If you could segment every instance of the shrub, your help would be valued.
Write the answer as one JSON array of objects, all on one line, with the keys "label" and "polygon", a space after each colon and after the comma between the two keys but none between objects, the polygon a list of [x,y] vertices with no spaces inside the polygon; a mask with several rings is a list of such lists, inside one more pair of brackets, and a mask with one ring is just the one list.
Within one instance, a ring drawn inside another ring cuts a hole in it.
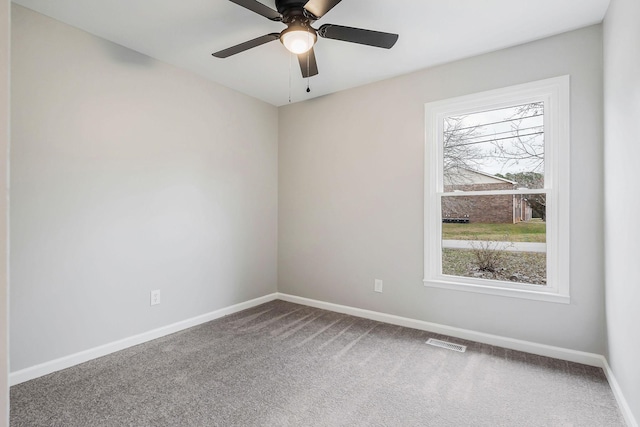
[{"label": "shrub", "polygon": [[505,236],[504,241],[487,241],[475,240],[470,242],[471,250],[474,256],[474,262],[479,271],[495,272],[500,268],[503,263],[505,256],[505,250],[514,245],[510,242],[508,236]]}]

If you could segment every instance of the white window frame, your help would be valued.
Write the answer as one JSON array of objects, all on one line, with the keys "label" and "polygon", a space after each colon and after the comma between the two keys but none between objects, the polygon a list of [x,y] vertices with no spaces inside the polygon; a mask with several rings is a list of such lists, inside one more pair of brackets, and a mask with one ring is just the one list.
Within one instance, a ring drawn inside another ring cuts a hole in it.
[{"label": "white window frame", "polygon": [[[424,231],[424,285],[430,287],[570,304],[570,217],[569,213],[570,191],[570,81],[569,75],[504,88],[425,104],[426,121]],[[442,232],[441,201],[443,196],[542,193],[547,194],[546,231],[547,285],[509,283],[501,281],[448,275],[442,274]],[[444,118],[528,103],[544,101],[545,160],[544,177],[545,188],[533,190],[480,191],[445,193],[443,179],[443,144]]]}]

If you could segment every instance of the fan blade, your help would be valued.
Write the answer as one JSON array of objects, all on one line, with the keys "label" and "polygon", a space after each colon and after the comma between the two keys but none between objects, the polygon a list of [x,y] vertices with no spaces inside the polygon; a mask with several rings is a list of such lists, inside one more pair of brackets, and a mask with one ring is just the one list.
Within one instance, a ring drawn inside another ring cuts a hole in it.
[{"label": "fan blade", "polygon": [[318,70],[317,65],[315,54],[312,47],[308,52],[301,54],[297,55],[303,78],[314,76],[318,74]]},{"label": "fan blade", "polygon": [[304,9],[312,14],[315,18],[319,19],[323,16],[339,3],[342,0],[310,0],[305,4]]},{"label": "fan blade", "polygon": [[394,46],[399,36],[395,34],[363,29],[329,24],[325,24],[318,29],[318,33],[321,37],[349,42],[363,44],[388,49]]},{"label": "fan blade", "polygon": [[225,58],[242,52],[269,42],[279,39],[280,33],[271,33],[245,42],[223,50],[217,52],[212,54],[214,56],[220,58]]},{"label": "fan blade", "polygon": [[232,2],[265,17],[273,21],[282,21],[282,16],[276,11],[255,0],[229,0]]}]

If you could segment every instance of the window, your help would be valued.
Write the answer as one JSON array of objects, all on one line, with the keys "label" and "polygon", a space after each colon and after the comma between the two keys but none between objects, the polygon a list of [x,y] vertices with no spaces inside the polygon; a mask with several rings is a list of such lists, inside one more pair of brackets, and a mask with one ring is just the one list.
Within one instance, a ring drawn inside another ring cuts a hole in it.
[{"label": "window", "polygon": [[435,287],[557,302],[569,303],[569,75],[502,89],[426,104],[425,216],[425,285]]}]

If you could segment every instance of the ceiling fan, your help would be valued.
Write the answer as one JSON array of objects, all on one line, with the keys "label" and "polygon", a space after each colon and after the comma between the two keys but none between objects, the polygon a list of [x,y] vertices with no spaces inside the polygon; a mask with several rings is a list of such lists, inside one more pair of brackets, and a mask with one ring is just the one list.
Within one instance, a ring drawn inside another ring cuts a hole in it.
[{"label": "ceiling fan", "polygon": [[338,4],[342,0],[274,0],[277,11],[255,0],[229,0],[234,3],[274,21],[282,22],[288,27],[279,33],[270,33],[211,54],[219,58],[225,58],[278,39],[291,52],[297,55],[303,77],[310,77],[318,74],[317,64],[313,48],[318,36],[325,38],[361,44],[388,49],[394,46],[398,38],[397,34],[388,33],[370,30],[330,24],[325,24],[316,29],[311,25]]}]

